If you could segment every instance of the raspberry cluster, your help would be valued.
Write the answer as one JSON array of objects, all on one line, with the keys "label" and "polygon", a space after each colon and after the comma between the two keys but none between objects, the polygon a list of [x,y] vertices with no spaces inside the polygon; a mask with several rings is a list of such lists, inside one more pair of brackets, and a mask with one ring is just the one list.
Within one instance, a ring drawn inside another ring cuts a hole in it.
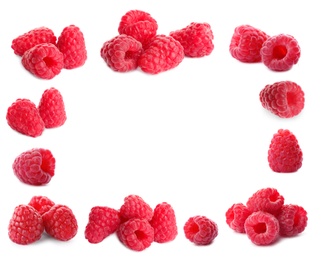
[{"label": "raspberry cluster", "polygon": [[233,204],[226,212],[226,222],[231,229],[239,233],[245,233],[250,240],[255,244],[261,246],[273,244],[281,237],[293,237],[304,231],[307,225],[308,218],[306,210],[301,206],[294,204],[284,204],[284,197],[279,193],[277,189],[268,187],[261,189],[256,192],[247,200],[246,204],[240,203]]}]

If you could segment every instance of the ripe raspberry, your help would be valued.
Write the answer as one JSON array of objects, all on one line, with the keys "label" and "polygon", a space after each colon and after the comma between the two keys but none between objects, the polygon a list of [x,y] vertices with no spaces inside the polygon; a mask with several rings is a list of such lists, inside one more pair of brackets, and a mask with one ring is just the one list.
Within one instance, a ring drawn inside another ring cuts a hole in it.
[{"label": "ripe raspberry", "polygon": [[278,237],[279,233],[279,223],[276,217],[270,213],[261,211],[258,211],[251,214],[246,220],[244,225],[245,231],[248,237],[254,244],[259,245],[269,245],[276,241]]},{"label": "ripe raspberry", "polygon": [[30,49],[36,45],[43,43],[49,43],[56,44],[56,36],[55,36],[53,31],[50,29],[46,27],[40,27],[32,30],[19,36],[12,41],[12,43],[11,47],[16,55],[22,56],[25,52],[26,51]]},{"label": "ripe raspberry", "polygon": [[13,170],[18,179],[23,182],[27,184],[36,185],[43,185],[49,183],[51,179],[54,175],[55,169],[55,159],[52,154],[50,150],[41,148],[33,148],[33,149],[26,151],[22,153],[14,160],[13,165]]},{"label": "ripe raspberry", "polygon": [[115,37],[108,41],[106,41],[100,51],[101,56],[108,66],[115,71],[122,72],[127,72],[136,69],[138,65],[138,59],[143,51],[141,43],[132,37],[124,34]]},{"label": "ripe raspberry", "polygon": [[68,25],[70,26],[65,27],[62,32],[57,41],[57,46],[60,51],[63,55],[64,67],[66,69],[73,69],[79,67],[83,65],[87,59],[87,53],[84,36],[81,30],[77,26],[73,25]]},{"label": "ripe raspberry", "polygon": [[46,212],[53,206],[56,204],[46,196],[33,196],[28,204],[28,205],[33,207],[34,208],[42,215]]},{"label": "ripe raspberry", "polygon": [[229,226],[230,228],[239,233],[245,233],[244,225],[245,221],[247,218],[252,212],[242,203],[235,203],[237,204],[233,204],[227,211],[225,215],[226,215],[226,222]]},{"label": "ripe raspberry", "polygon": [[174,68],[178,66],[182,61],[184,57],[184,49],[182,45],[176,40],[173,37],[164,35],[158,35],[154,37],[146,47],[144,53],[139,57],[138,61],[138,65],[144,72],[152,74],[157,74]]},{"label": "ripe raspberry", "polygon": [[148,221],[152,220],[153,214],[153,209],[140,197],[136,195],[130,195],[126,197],[125,196],[124,203],[120,209],[120,216],[123,220],[127,220],[133,218],[138,218],[145,219]]},{"label": "ripe raspberry", "polygon": [[299,45],[297,41],[293,36],[284,34],[279,35],[270,37],[263,44],[260,52],[262,59],[263,63],[270,69],[274,71],[286,71],[291,69],[293,65],[297,64],[300,57],[301,53]]},{"label": "ripe raspberry", "polygon": [[50,208],[51,209],[42,215],[42,216],[46,232],[51,236],[56,239],[62,241],[67,241],[71,239],[76,235],[78,230],[78,226],[77,221],[75,216],[70,208],[64,205],[56,204]]},{"label": "ripe raspberry", "polygon": [[193,22],[186,27],[182,29],[171,32],[170,31],[170,35],[175,39],[180,42],[184,49],[185,56],[190,57],[201,57],[206,56],[211,54],[214,48],[213,40],[214,36],[210,26],[208,23],[199,23]]},{"label": "ripe raspberry", "polygon": [[6,118],[9,126],[14,130],[22,134],[33,137],[38,137],[44,132],[45,126],[43,121],[35,104],[27,99],[17,99],[7,110]]},{"label": "ripe raspberry", "polygon": [[281,209],[281,211],[277,218],[278,218],[279,223],[280,227],[280,235],[286,237],[292,237],[304,231],[307,225],[308,217],[307,218],[307,213],[303,207],[297,205],[293,205],[289,204],[290,205],[283,205]]},{"label": "ripe raspberry", "polygon": [[122,16],[118,29],[119,34],[125,34],[134,38],[141,43],[143,47],[147,44],[149,40],[155,36],[158,28],[158,25],[156,21],[149,13],[139,10],[129,10],[126,14]]},{"label": "ripe raspberry", "polygon": [[301,112],[304,107],[304,103],[305,99],[304,97],[304,93],[300,86],[294,82],[290,81],[280,81],[270,85],[266,85],[264,89],[262,89],[259,95],[260,100],[263,107],[271,112],[276,115],[282,118],[289,118],[293,117],[297,115]]},{"label": "ripe raspberry", "polygon": [[58,90],[52,87],[44,91],[40,100],[38,107],[39,113],[44,123],[46,128],[52,128],[62,126],[65,122],[67,118],[66,115],[65,107],[62,95],[61,94]]},{"label": "ripe raspberry", "polygon": [[22,245],[27,245],[37,241],[40,239],[44,230],[44,226],[43,222],[42,217],[34,208],[28,205],[20,205],[14,208],[14,212],[10,220],[8,228],[8,234],[10,239],[15,243]]},{"label": "ripe raspberry", "polygon": [[286,173],[290,173],[295,172],[302,167],[303,156],[302,151],[294,134],[287,130],[279,129],[277,133],[273,135],[269,148],[268,153],[268,160],[270,168],[275,172]]},{"label": "ripe raspberry", "polygon": [[117,230],[120,224],[120,220],[119,211],[108,207],[100,206],[96,206],[91,209],[89,215],[89,219],[85,229],[85,238],[91,243],[99,243]]},{"label": "ripe raspberry", "polygon": [[208,218],[204,216],[196,216],[189,218],[183,227],[186,238],[197,245],[207,245],[213,242],[213,240],[217,237],[218,233],[218,227],[216,223]]},{"label": "ripe raspberry", "polygon": [[252,26],[248,25],[242,25],[237,27],[236,27],[230,43],[229,50],[233,58],[234,58],[242,62],[248,63],[261,62],[261,57],[260,51],[263,44],[269,37],[266,33]]},{"label": "ripe raspberry", "polygon": [[149,247],[152,243],[154,239],[154,230],[150,223],[145,219],[132,218],[125,222],[120,225],[116,233],[119,239],[124,245],[130,249],[137,251],[142,251]]},{"label": "ripe raspberry", "polygon": [[154,214],[152,219],[150,223],[151,223],[151,225],[154,229],[154,241],[158,243],[163,243],[171,241],[175,239],[178,233],[175,213],[171,205],[165,202],[164,202],[157,205],[154,210]]},{"label": "ripe raspberry", "polygon": [[63,55],[55,45],[51,43],[43,43],[35,46],[25,52],[22,57],[21,61],[24,68],[37,77],[44,79],[51,79],[58,75],[61,71],[64,66]]}]

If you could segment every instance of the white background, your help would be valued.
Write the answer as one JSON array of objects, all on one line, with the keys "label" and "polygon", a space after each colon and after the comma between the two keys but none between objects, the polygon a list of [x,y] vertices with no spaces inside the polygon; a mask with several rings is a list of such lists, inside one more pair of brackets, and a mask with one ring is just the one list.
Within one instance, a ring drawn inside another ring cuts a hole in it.
[{"label": "white background", "polygon": [[[233,256],[247,259],[289,259],[306,257],[308,253],[320,258],[319,242],[321,225],[320,190],[319,186],[320,164],[320,113],[321,109],[320,72],[320,19],[316,1],[234,1],[153,1],[149,0],[139,1],[77,1],[49,2],[31,0],[27,1],[3,1],[0,7],[0,191],[0,245],[1,259],[20,257],[27,259],[71,259],[97,257],[107,259],[123,258],[140,259],[228,259]],[[157,75],[149,75],[138,70],[128,73],[117,73],[108,68],[100,56],[100,49],[104,42],[116,36],[121,17],[132,8],[149,12],[159,25],[158,34],[168,34],[174,30],[183,28],[192,22],[208,22],[212,28],[215,48],[211,55],[203,58],[185,58],[177,68]],[[179,234],[175,240],[166,244],[154,243],[147,249],[139,253],[125,248],[114,234],[98,244],[91,244],[83,237],[90,209],[98,205],[119,208],[129,194],[139,195],[153,208],[160,202],[168,202],[175,209]],[[260,247],[252,244],[246,235],[233,232],[225,223],[225,213],[232,203],[245,202],[257,189],[274,186],[285,199],[285,203],[302,205],[308,212],[308,226],[302,234],[293,238],[285,238],[270,246]],[[15,55],[11,47],[12,40],[27,31],[42,26],[51,28],[58,38],[63,28],[71,24],[78,26],[84,34],[89,57],[83,67],[72,70],[64,70],[52,80],[42,80],[34,77],[22,67],[20,57]],[[27,204],[34,195],[45,195],[57,203],[67,205],[72,209],[78,221],[79,227],[77,235],[69,242],[59,242],[45,235],[36,243],[26,246],[17,245],[9,239],[7,227],[15,207],[20,204]],[[299,63],[288,72],[272,72],[261,63],[245,64],[233,59],[229,52],[229,45],[235,26],[249,24],[264,31],[269,35],[290,34],[298,40],[302,51]],[[18,98],[27,98],[38,104],[43,91],[51,87],[58,88],[64,98],[68,120],[62,127],[44,131],[41,137],[33,138],[14,132],[6,122],[7,108]],[[259,93],[264,86],[282,80],[291,80],[300,85],[305,93],[305,109],[295,118],[281,119],[263,109],[259,100]],[[23,184],[13,175],[12,162],[21,153],[35,147],[50,148],[56,159],[56,172],[49,185],[38,187]],[[303,151],[303,166],[298,172],[290,174],[275,173],[268,167],[267,154],[272,135],[280,128],[287,128],[295,134]],[[219,234],[210,246],[197,247],[184,237],[183,227],[188,218],[196,215],[206,215],[218,224]]]}]

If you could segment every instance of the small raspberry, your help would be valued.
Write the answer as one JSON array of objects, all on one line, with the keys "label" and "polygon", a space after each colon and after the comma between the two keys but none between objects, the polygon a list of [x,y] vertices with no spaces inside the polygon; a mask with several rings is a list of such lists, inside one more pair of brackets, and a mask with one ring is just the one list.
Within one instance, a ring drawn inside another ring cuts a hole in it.
[{"label": "small raspberry", "polygon": [[62,95],[61,94],[58,90],[52,87],[43,92],[43,93],[38,106],[39,113],[41,117],[44,122],[46,128],[52,128],[62,126],[65,122],[67,118],[66,115],[65,107]]},{"label": "small raspberry", "polygon": [[20,205],[14,208],[14,212],[10,220],[8,228],[8,234],[10,239],[15,243],[22,245],[27,245],[38,241],[41,237],[44,230],[44,226],[43,222],[42,217],[39,212],[32,207],[28,205]]},{"label": "small raspberry", "polygon": [[22,134],[33,137],[38,137],[44,132],[45,126],[43,121],[35,104],[27,99],[17,99],[7,110],[6,118],[9,126],[14,130]]},{"label": "small raspberry", "polygon": [[115,37],[108,41],[106,41],[100,51],[101,56],[108,66],[115,71],[122,72],[127,72],[136,69],[138,65],[138,59],[143,51],[141,43],[132,37],[124,34]]},{"label": "small raspberry", "polygon": [[178,233],[175,213],[171,205],[165,202],[164,202],[157,205],[154,210],[154,214],[152,220],[150,221],[151,225],[154,229],[154,241],[158,243],[163,243],[171,241],[175,239]]},{"label": "small raspberry", "polygon": [[96,206],[91,209],[89,215],[89,219],[85,229],[85,238],[91,243],[99,243],[107,237],[115,232],[118,228],[120,224],[120,220],[119,211],[108,207],[102,206]]},{"label": "small raspberry", "polygon": [[288,204],[290,205],[283,205],[281,209],[280,213],[277,218],[278,218],[279,223],[280,227],[280,235],[286,237],[291,237],[295,236],[304,231],[307,225],[307,223],[308,219],[306,210],[302,207],[297,205]]},{"label": "small raspberry", "polygon": [[35,46],[25,52],[22,57],[21,61],[24,68],[37,77],[43,79],[51,79],[58,75],[61,71],[64,66],[63,55],[55,45],[51,43],[43,43]]},{"label": "small raspberry", "polygon": [[218,234],[218,227],[216,223],[210,219],[204,216],[195,216],[188,219],[183,228],[184,229],[185,237],[189,240],[197,245],[206,245],[211,244]]},{"label": "small raspberry", "polygon": [[279,129],[277,133],[274,134],[269,147],[268,154],[268,160],[270,168],[275,172],[286,173],[290,173],[295,172],[300,169],[302,165],[303,157],[302,151],[294,134],[289,131],[290,130],[284,129]]},{"label": "small raspberry", "polygon": [[57,42],[57,46],[60,51],[63,55],[64,67],[66,69],[72,69],[77,68],[83,66],[87,59],[87,53],[84,36],[80,28],[74,25],[70,25],[65,27],[58,38]]},{"label": "small raspberry", "polygon": [[242,25],[237,27],[236,27],[230,43],[229,50],[233,58],[234,58],[242,62],[248,63],[261,62],[261,57],[260,51],[263,44],[269,37],[266,33],[252,26],[248,25]]},{"label": "small raspberry", "polygon": [[239,233],[245,233],[244,225],[245,221],[247,218],[252,212],[242,203],[235,203],[237,204],[233,204],[227,211],[225,215],[226,217],[226,222],[230,228]]},{"label": "small raspberry", "polygon": [[270,69],[274,71],[286,71],[291,69],[293,65],[297,64],[300,57],[301,53],[300,47],[297,41],[293,36],[284,34],[279,35],[270,37],[264,42],[260,51],[263,63]]},{"label": "small raspberry", "polygon": [[46,27],[40,27],[32,30],[19,36],[12,41],[12,43],[11,47],[14,51],[14,53],[20,56],[22,56],[25,52],[26,51],[30,49],[36,45],[43,43],[47,43],[56,44],[56,36],[55,36],[53,31],[50,29]]},{"label": "small raspberry", "polygon": [[28,204],[28,205],[33,207],[34,208],[42,215],[48,211],[51,207],[55,205],[55,203],[47,197],[45,196],[33,196]]},{"label": "small raspberry", "polygon": [[14,161],[12,166],[14,173],[19,180],[24,183],[32,185],[43,185],[49,183],[51,179],[54,175],[55,169],[55,159],[52,154],[50,150],[41,148],[34,148],[24,152],[19,155]]},{"label": "small raspberry", "polygon": [[201,57],[206,56],[211,54],[214,48],[213,40],[214,36],[211,27],[208,23],[199,23],[193,22],[186,27],[182,29],[171,32],[170,31],[170,35],[175,39],[180,42],[184,49],[185,56],[190,57]]},{"label": "small raspberry", "polygon": [[142,251],[149,247],[152,243],[154,240],[154,230],[150,223],[145,219],[132,218],[125,222],[120,225],[116,233],[119,239],[124,245],[130,249],[137,251]]},{"label": "small raspberry", "polygon": [[184,49],[180,42],[174,39],[173,37],[164,35],[158,35],[151,39],[151,40],[147,46],[146,46],[145,50],[138,60],[138,65],[141,69],[143,71],[147,73],[153,74],[157,74],[174,68],[178,66],[182,61],[185,55],[184,53]]},{"label": "small raspberry", "polygon": [[78,226],[77,221],[75,216],[70,208],[64,205],[56,204],[50,208],[51,209],[42,215],[46,233],[56,239],[62,241],[67,241],[71,239],[76,235],[78,230]]},{"label": "small raspberry", "polygon": [[290,81],[280,81],[270,85],[266,85],[264,89],[262,89],[259,95],[260,100],[263,107],[271,112],[276,115],[282,118],[289,118],[293,117],[297,115],[301,112],[304,107],[304,103],[305,99],[304,97],[304,93],[300,86],[294,82]]},{"label": "small raspberry", "polygon": [[276,241],[279,235],[279,223],[276,217],[268,212],[258,211],[251,214],[246,220],[244,225],[245,231],[248,237],[254,244],[259,245],[269,245]]}]

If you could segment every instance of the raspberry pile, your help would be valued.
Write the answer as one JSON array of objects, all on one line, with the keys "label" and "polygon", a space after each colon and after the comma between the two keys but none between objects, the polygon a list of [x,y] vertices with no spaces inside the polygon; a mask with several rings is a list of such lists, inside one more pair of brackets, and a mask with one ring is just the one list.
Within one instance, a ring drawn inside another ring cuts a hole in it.
[{"label": "raspberry pile", "polygon": [[262,246],[266,245],[270,245],[276,242],[281,237],[293,237],[304,231],[307,225],[308,218],[306,210],[301,206],[294,204],[284,204],[284,197],[279,193],[277,189],[268,187],[269,188],[263,188],[254,193],[247,201],[246,204],[240,203],[233,204],[226,212],[226,222],[231,229],[239,233],[245,233],[250,240],[256,245]]},{"label": "raspberry pile", "polygon": [[118,35],[109,40],[104,43],[100,51],[101,57],[112,70],[119,72],[127,72],[139,68],[144,72],[151,74],[157,74],[161,72],[167,71],[176,67],[181,63],[184,57],[201,57],[210,55],[214,48],[213,40],[214,36],[209,23],[199,23],[193,22],[184,28],[165,34],[159,34],[157,21],[147,12],[139,10],[130,10],[122,16],[118,28]]}]

